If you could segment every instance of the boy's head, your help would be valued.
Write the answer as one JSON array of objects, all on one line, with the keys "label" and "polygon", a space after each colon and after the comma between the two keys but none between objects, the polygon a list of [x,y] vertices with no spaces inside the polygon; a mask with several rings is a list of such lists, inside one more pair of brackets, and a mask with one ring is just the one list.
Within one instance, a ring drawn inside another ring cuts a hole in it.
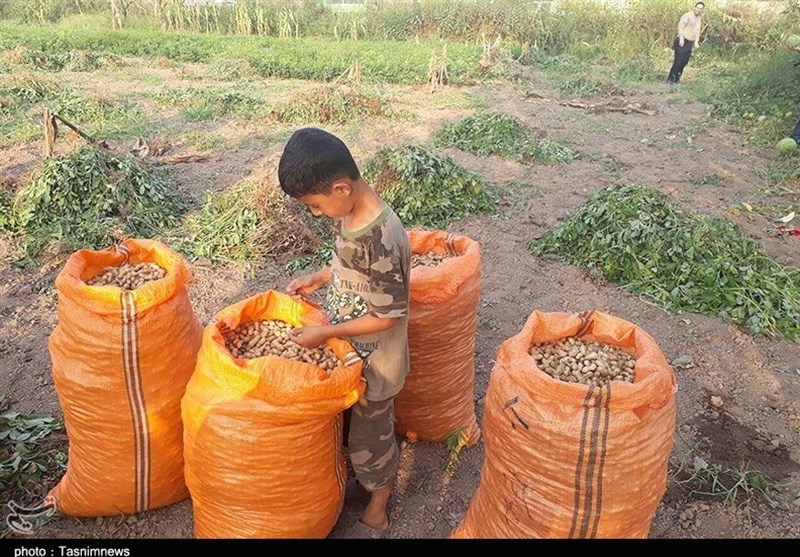
[{"label": "boy's head", "polygon": [[354,182],[360,179],[360,172],[349,150],[342,140],[330,133],[318,128],[308,127],[297,130],[293,133],[286,145],[278,165],[278,177],[281,188],[286,194],[297,199],[311,195],[328,195],[336,181],[344,179]]},{"label": "boy's head", "polygon": [[704,2],[696,2],[694,6],[694,12],[697,16],[698,15],[704,11],[705,6]]}]

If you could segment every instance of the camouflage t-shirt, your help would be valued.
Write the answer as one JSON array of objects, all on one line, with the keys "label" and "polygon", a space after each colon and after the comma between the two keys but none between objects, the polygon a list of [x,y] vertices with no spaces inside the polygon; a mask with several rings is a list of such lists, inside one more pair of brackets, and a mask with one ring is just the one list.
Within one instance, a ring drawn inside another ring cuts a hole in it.
[{"label": "camouflage t-shirt", "polygon": [[332,277],[327,294],[327,305],[332,323],[338,323],[368,314],[381,318],[400,318],[388,331],[348,338],[365,361],[363,373],[367,383],[366,400],[379,401],[395,396],[401,389],[409,370],[409,352],[407,331],[410,281],[410,245],[406,230],[393,210],[387,205],[380,215],[370,224],[356,231],[343,230],[342,221],[335,221],[335,248],[331,263]]}]

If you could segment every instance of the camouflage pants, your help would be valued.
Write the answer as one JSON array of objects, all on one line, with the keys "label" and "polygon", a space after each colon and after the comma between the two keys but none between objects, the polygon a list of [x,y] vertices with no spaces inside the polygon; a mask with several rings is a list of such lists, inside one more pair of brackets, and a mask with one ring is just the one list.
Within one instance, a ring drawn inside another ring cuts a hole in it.
[{"label": "camouflage pants", "polygon": [[351,464],[360,484],[369,491],[374,491],[383,487],[393,480],[399,468],[400,451],[395,437],[394,410],[394,398],[376,402],[361,398],[351,409],[348,439],[348,446]]}]

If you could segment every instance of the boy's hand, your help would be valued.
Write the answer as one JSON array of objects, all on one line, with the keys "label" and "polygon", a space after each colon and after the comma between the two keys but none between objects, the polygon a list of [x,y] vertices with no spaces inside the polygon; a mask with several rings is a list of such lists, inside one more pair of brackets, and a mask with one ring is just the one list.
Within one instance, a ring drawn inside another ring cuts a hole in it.
[{"label": "boy's hand", "polygon": [[296,327],[289,333],[290,339],[296,343],[306,348],[316,348],[326,341],[329,336],[326,332],[324,326],[306,326],[304,327]]},{"label": "boy's hand", "polygon": [[308,296],[327,283],[327,276],[321,271],[319,272],[299,277],[291,281],[286,288],[286,292],[296,298],[304,296]]}]

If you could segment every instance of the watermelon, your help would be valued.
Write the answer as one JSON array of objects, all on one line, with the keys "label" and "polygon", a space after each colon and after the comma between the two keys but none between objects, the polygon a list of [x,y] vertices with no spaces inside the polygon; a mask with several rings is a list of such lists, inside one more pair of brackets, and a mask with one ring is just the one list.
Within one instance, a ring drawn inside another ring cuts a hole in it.
[{"label": "watermelon", "polygon": [[796,141],[792,137],[787,137],[780,140],[777,144],[777,148],[780,153],[788,153],[796,150],[798,146]]},{"label": "watermelon", "polygon": [[800,35],[793,34],[788,37],[787,40],[788,45],[792,47],[796,47],[800,46]]}]

